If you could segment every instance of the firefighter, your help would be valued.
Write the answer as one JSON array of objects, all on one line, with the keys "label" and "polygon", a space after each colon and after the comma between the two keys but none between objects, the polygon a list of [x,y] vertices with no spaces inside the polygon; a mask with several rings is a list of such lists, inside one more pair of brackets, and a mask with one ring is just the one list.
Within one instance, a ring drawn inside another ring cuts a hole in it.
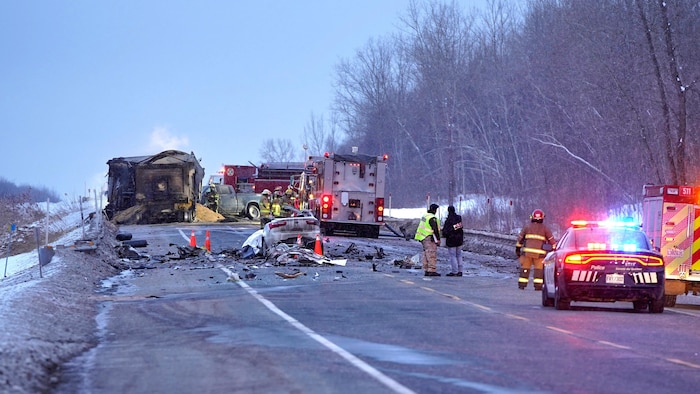
[{"label": "firefighter", "polygon": [[282,188],[281,186],[277,186],[274,191],[272,198],[271,205],[271,211],[272,215],[276,218],[282,217],[282,191],[281,193]]},{"label": "firefighter", "polygon": [[553,246],[556,244],[551,230],[543,223],[544,217],[544,212],[540,209],[535,209],[530,216],[531,222],[522,229],[518,236],[516,244],[516,254],[521,265],[520,274],[518,281],[518,288],[525,289],[529,281],[530,270],[533,270],[533,284],[536,291],[541,290],[543,283],[543,261],[547,252],[544,249],[544,245],[548,243]]},{"label": "firefighter", "polygon": [[436,204],[431,204],[427,212],[421,219],[414,238],[421,242],[424,251],[422,261],[425,276],[442,276],[437,272],[437,248],[440,243],[440,232],[436,215],[437,209],[440,207]]},{"label": "firefighter", "polygon": [[269,189],[264,189],[261,194],[261,198],[259,202],[260,210],[261,224],[261,228],[263,228],[265,224],[272,220],[271,217],[272,212],[272,208],[271,193]]}]

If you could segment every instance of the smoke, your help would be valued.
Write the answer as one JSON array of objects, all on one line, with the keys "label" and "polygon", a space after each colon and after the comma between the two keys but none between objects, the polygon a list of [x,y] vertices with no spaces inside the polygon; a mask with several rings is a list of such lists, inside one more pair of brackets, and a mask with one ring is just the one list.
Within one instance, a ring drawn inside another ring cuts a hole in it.
[{"label": "smoke", "polygon": [[167,150],[180,150],[184,151],[189,144],[189,139],[185,136],[179,136],[173,135],[166,127],[155,127],[151,133],[148,146],[149,154],[155,154]]}]

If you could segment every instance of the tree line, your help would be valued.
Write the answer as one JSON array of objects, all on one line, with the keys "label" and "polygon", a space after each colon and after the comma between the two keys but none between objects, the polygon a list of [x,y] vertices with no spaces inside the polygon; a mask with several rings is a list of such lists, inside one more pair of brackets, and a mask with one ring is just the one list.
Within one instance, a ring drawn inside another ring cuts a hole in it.
[{"label": "tree line", "polygon": [[48,200],[52,202],[58,202],[60,199],[56,192],[43,187],[34,187],[24,184],[18,185],[3,178],[0,178],[0,201],[4,202],[4,206],[26,203],[31,203],[44,202]]},{"label": "tree line", "polygon": [[698,160],[700,103],[696,83],[700,70],[700,6],[692,0],[530,0],[522,2],[491,0],[485,10],[464,9],[459,2],[413,1],[397,22],[397,31],[389,37],[372,37],[353,57],[340,61],[335,72],[336,97],[331,122],[316,118],[305,129],[305,136],[313,128],[316,141],[323,143],[326,134],[335,151],[348,151],[351,145],[368,154],[390,153],[388,188],[397,206],[421,204],[427,195],[453,202],[461,195],[478,194],[512,201],[514,213],[523,218],[535,208],[543,208],[549,217],[564,223],[576,216],[601,218],[609,211],[641,202],[643,184],[700,185]]}]

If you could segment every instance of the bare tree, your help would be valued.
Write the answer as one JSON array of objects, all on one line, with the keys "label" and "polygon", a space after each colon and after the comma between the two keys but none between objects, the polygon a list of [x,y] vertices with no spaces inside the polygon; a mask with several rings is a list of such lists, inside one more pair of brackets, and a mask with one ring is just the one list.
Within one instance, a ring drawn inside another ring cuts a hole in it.
[{"label": "bare tree", "polygon": [[297,158],[302,148],[301,146],[295,146],[290,139],[270,139],[263,140],[263,143],[259,151],[260,156],[264,162],[292,162]]},{"label": "bare tree", "polygon": [[335,152],[340,136],[339,128],[337,126],[337,113],[333,114],[330,122],[326,122],[323,116],[317,116],[312,112],[310,115],[309,121],[304,128],[304,143],[306,155],[320,155],[326,152]]}]

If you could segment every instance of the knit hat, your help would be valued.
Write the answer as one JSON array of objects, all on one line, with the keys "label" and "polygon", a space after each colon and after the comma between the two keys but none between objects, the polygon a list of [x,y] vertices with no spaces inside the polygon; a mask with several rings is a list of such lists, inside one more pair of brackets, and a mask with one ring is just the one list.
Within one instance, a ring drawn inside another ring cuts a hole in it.
[{"label": "knit hat", "polygon": [[449,206],[448,207],[448,213],[455,213],[455,207],[451,205]]}]

